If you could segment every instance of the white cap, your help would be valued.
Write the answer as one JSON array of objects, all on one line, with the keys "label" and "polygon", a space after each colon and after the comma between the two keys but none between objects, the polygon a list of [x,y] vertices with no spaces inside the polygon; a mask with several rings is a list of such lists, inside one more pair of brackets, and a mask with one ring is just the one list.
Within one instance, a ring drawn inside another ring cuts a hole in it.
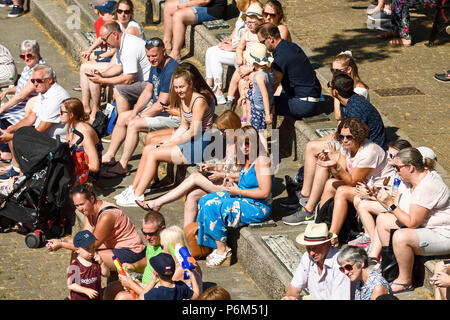
[{"label": "white cap", "polygon": [[429,158],[435,161],[436,161],[437,157],[433,150],[428,147],[422,146],[420,147],[417,148],[417,149],[421,154],[423,158]]}]

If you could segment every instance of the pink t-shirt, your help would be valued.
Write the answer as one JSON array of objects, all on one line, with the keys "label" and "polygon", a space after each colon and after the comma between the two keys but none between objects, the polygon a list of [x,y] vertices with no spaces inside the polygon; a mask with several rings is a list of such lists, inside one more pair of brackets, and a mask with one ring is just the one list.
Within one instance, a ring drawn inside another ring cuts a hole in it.
[{"label": "pink t-shirt", "polygon": [[365,139],[358,150],[354,157],[351,157],[351,150],[343,148],[340,149],[342,155],[346,157],[347,170],[350,174],[354,168],[370,168],[372,169],[363,181],[365,183],[369,180],[372,175],[375,178],[380,178],[375,180],[376,185],[382,184],[384,177],[389,176],[393,174],[394,168],[388,164],[388,159],[387,154],[381,147],[367,139]]},{"label": "pink t-shirt", "polygon": [[[117,217],[116,221],[113,228],[111,235],[103,242],[107,248],[113,248],[118,249],[123,248],[127,248],[136,253],[142,252],[145,248],[145,246],[135,227],[127,215],[126,215],[119,209],[107,209],[116,213]],[[114,206],[113,204],[103,201],[101,209],[108,206]]]},{"label": "pink t-shirt", "polygon": [[415,204],[430,210],[429,214],[425,222],[421,226],[435,231],[444,236],[450,239],[450,192],[447,186],[443,181],[439,174],[434,171],[430,171],[414,189],[411,193],[410,203]]}]

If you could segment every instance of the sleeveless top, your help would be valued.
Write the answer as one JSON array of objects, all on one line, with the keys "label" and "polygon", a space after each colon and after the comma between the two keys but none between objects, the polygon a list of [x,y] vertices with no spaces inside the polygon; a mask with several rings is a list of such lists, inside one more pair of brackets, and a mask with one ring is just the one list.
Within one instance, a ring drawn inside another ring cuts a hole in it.
[{"label": "sleeveless top", "polygon": [[[257,180],[255,168],[255,163],[253,163],[249,169],[248,171],[245,171],[243,167],[239,173],[239,181],[238,186],[240,189],[247,190],[255,189],[259,188],[258,182]],[[255,201],[265,205],[267,206],[271,206],[272,202],[272,193],[268,198],[264,199],[254,199]],[[273,181],[274,176],[272,174],[272,183]]]},{"label": "sleeveless top", "polygon": [[[253,44],[258,43],[259,43],[258,36],[257,38],[257,33],[253,33],[247,28],[246,28],[243,35],[245,37],[246,45],[245,49],[243,53],[244,54],[249,51]],[[253,65],[248,63],[250,62],[247,62],[247,65],[251,66]]]},{"label": "sleeveless top", "polygon": [[142,28],[135,20],[131,19],[128,24],[126,28],[124,29],[122,24],[119,22],[118,22],[122,31],[122,32],[126,33],[127,30],[131,27],[135,27],[138,29],[139,33],[139,37],[143,40],[145,40],[145,36],[144,32]]},{"label": "sleeveless top", "polygon": [[[213,115],[211,111],[211,104],[210,107],[205,113],[202,120],[202,132],[204,132],[211,129],[212,128],[213,120]],[[192,121],[192,108],[195,102],[198,98],[202,98],[206,100],[206,99],[203,95],[196,97],[192,103],[190,109],[190,111],[185,111],[182,107],[182,114],[183,116],[190,126]]]},{"label": "sleeveless top", "polygon": [[98,292],[97,297],[91,299],[85,294],[73,291],[70,291],[70,300],[102,300],[101,274],[101,267],[96,261],[92,261],[92,265],[87,267],[82,264],[79,260],[75,258],[71,263],[67,276],[73,279],[72,283],[75,281],[79,280],[82,287],[93,289]]},{"label": "sleeveless top", "polygon": [[253,79],[253,98],[254,106],[256,109],[264,111],[264,106],[263,99],[260,88],[257,84],[255,79],[256,75],[261,74],[265,77],[265,83],[269,98],[269,102],[270,108],[271,109],[273,105],[273,90],[272,85],[274,81],[274,73],[272,69],[270,73],[263,72],[261,71],[256,73],[254,78]]},{"label": "sleeveless top", "polygon": [[[117,217],[110,236],[103,242],[105,246],[110,249],[114,249],[127,248],[136,253],[140,253],[146,248],[140,237],[136,229],[131,221],[128,216],[124,214],[121,210],[117,208],[111,203],[102,200],[102,204],[100,210],[106,207],[111,206],[115,207],[114,209],[107,209],[109,210],[113,210],[117,213]],[[100,216],[98,216],[97,219],[98,222]]]}]

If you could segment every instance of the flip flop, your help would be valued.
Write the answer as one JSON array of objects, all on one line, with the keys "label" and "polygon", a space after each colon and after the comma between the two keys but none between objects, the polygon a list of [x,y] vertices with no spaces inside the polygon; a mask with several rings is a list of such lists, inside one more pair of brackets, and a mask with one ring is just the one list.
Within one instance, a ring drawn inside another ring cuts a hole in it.
[{"label": "flip flop", "polygon": [[[392,282],[391,284],[390,282],[391,289],[393,294],[396,294],[404,292],[414,291],[414,286],[413,288],[412,283],[405,284]],[[393,285],[395,285],[403,287],[404,288],[398,291],[393,291],[392,288]]]},{"label": "flip flop", "polygon": [[72,90],[77,92],[81,92],[82,91],[81,86],[76,86],[78,87],[74,87]]},{"label": "flip flop", "polygon": [[395,46],[401,46],[410,47],[412,44],[412,42],[408,43],[404,43],[401,38],[394,38],[388,42],[390,44],[388,45]]},{"label": "flip flop", "polygon": [[138,206],[146,211],[151,211],[158,212],[158,211],[150,207],[146,201],[135,200],[135,201]]}]

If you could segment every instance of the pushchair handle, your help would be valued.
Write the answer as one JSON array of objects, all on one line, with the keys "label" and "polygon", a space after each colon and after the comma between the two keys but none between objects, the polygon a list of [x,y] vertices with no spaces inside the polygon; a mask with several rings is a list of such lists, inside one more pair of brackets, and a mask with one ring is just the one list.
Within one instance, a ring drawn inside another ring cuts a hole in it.
[{"label": "pushchair handle", "polygon": [[81,144],[84,139],[84,135],[82,133],[77,130],[73,128],[72,127],[71,132],[77,135],[78,137],[79,135],[79,139],[73,144],[71,148],[74,150],[76,150],[79,145]]}]

